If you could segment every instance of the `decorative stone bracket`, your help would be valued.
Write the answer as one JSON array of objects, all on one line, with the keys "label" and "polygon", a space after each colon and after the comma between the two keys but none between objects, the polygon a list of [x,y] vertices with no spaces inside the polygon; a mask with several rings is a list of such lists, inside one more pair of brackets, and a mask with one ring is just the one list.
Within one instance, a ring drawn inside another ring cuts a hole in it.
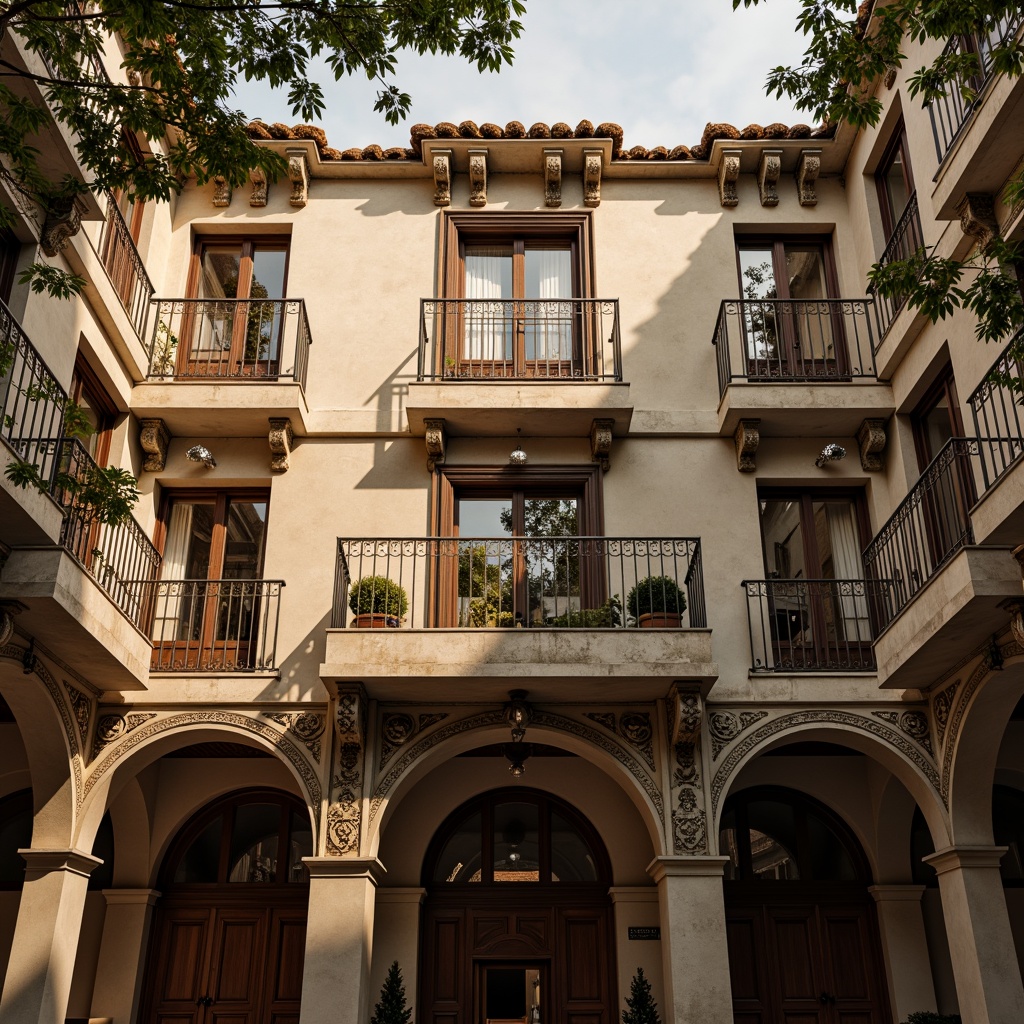
[{"label": "decorative stone bracket", "polygon": [[292,191],[289,201],[293,207],[305,207],[308,201],[309,171],[305,151],[296,149],[287,149],[286,154],[288,161],[288,175],[292,183]]},{"label": "decorative stone bracket", "polygon": [[268,199],[268,184],[266,176],[262,169],[258,168],[251,168],[249,173],[252,184],[252,191],[249,203],[250,207],[266,207]]},{"label": "decorative stone bracket", "polygon": [[594,419],[591,426],[590,437],[592,456],[592,461],[600,464],[602,471],[607,472],[610,467],[610,453],[612,445],[614,420],[610,419]]},{"label": "decorative stone bracket", "polygon": [[40,239],[40,245],[44,253],[50,257],[55,257],[64,249],[68,240],[80,231],[83,208],[76,196],[52,201],[47,209]]},{"label": "decorative stone bracket", "polygon": [[432,156],[432,165],[435,188],[433,200],[434,205],[440,207],[448,207],[451,203],[451,172],[452,150],[434,150]]},{"label": "decorative stone bracket", "polygon": [[549,208],[557,208],[561,206],[562,198],[561,192],[562,182],[562,173],[563,149],[545,149],[543,153],[544,163],[545,197],[545,206]]},{"label": "decorative stone bracket", "polygon": [[887,439],[884,419],[867,418],[862,422],[857,432],[856,438],[859,446],[861,466],[865,471],[874,472],[881,471],[883,467],[882,453],[886,447]]},{"label": "decorative stone bracket", "polygon": [[271,455],[271,472],[282,473],[290,469],[290,455],[294,436],[289,418],[269,418],[270,429],[268,438]]},{"label": "decorative stone bracket", "polygon": [[999,230],[994,210],[994,196],[984,193],[966,193],[956,207],[964,234],[976,239],[980,248],[984,249],[997,237]]},{"label": "decorative stone bracket", "polygon": [[226,207],[230,205],[233,191],[231,186],[227,179],[223,176],[218,175],[213,177],[214,191],[212,201],[213,207]]},{"label": "decorative stone bracket", "polygon": [[584,149],[583,154],[583,200],[585,206],[595,208],[599,206],[601,201],[601,180],[603,157],[601,150]]},{"label": "decorative stone bracket", "polygon": [[800,206],[814,206],[818,203],[815,189],[816,181],[820,171],[820,159],[822,151],[818,149],[800,151],[795,178],[796,177]]},{"label": "decorative stone bracket", "polygon": [[737,183],[740,171],[740,158],[741,152],[737,150],[722,150],[722,162],[719,169],[718,179],[721,205],[725,207],[734,207],[738,205],[738,192]]},{"label": "decorative stone bracket", "polygon": [[704,709],[699,690],[678,684],[670,692],[670,738],[674,754],[674,766],[671,779],[672,811],[671,817],[673,850],[675,854],[692,855],[706,854],[708,850],[707,823],[702,748]]},{"label": "decorative stone bracket", "polygon": [[427,456],[427,471],[433,473],[436,466],[445,462],[446,452],[446,442],[445,423],[444,419],[425,419],[425,440]]},{"label": "decorative stone bracket", "polygon": [[755,456],[759,446],[760,440],[759,425],[761,419],[746,419],[740,421],[734,434],[737,459],[737,467],[740,472],[756,472]]},{"label": "decorative stone bracket", "polygon": [[473,207],[482,207],[487,205],[487,157],[488,151],[484,149],[470,149],[468,153],[468,160],[470,187],[469,205]]},{"label": "decorative stone bracket", "polygon": [[171,436],[163,420],[158,418],[142,419],[140,425],[140,444],[146,456],[142,470],[152,472],[162,472],[165,468],[169,443]]},{"label": "decorative stone bracket", "polygon": [[778,205],[779,201],[777,186],[781,171],[781,165],[782,149],[767,149],[762,151],[759,164],[757,177],[761,206],[766,207],[773,207]]}]

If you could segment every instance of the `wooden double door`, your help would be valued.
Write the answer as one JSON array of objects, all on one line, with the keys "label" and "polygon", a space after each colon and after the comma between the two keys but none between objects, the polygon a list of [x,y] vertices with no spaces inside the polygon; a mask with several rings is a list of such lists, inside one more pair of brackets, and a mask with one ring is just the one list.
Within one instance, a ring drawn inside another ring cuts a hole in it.
[{"label": "wooden double door", "polygon": [[791,892],[757,894],[748,884],[726,882],[726,915],[735,1024],[889,1024],[890,1018],[874,908],[865,892],[812,891],[798,883],[752,883],[763,888],[781,886]]},{"label": "wooden double door", "polygon": [[157,908],[141,1022],[149,1024],[298,1024],[304,955],[308,897],[308,886],[292,886],[286,896],[268,899],[266,893],[243,898],[166,900]]}]

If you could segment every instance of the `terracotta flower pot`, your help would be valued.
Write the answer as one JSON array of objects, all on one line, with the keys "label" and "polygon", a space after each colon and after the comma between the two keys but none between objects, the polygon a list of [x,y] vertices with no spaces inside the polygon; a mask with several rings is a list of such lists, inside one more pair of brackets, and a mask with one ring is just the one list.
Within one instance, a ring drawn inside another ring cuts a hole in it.
[{"label": "terracotta flower pot", "polygon": [[682,613],[660,612],[640,614],[637,625],[641,628],[680,628],[682,623]]},{"label": "terracotta flower pot", "polygon": [[399,628],[400,620],[396,617],[380,613],[365,613],[355,615],[351,625],[354,628]]}]

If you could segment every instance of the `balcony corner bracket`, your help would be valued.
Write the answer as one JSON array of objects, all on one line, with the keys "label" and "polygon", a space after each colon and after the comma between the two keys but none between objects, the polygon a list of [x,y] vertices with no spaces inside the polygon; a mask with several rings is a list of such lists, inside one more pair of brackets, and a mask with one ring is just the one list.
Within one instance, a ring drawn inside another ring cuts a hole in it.
[{"label": "balcony corner bracket", "polygon": [[487,149],[471,149],[468,151],[470,188],[469,205],[473,207],[483,207],[487,205]]},{"label": "balcony corner bracket", "polygon": [[214,189],[212,203],[213,207],[228,207],[231,201],[233,190],[231,184],[224,176],[217,175],[212,178]]},{"label": "balcony corner bracket", "polygon": [[883,468],[883,459],[882,455],[887,443],[887,438],[884,419],[866,418],[861,424],[857,431],[856,438],[859,448],[862,469],[868,472],[880,472]]},{"label": "balcony corner bracket", "polygon": [[956,211],[960,219],[961,228],[964,234],[975,239],[982,250],[986,249],[998,235],[999,229],[994,208],[994,196],[986,193],[966,193],[957,205]]},{"label": "balcony corner bracket", "polygon": [[365,741],[367,705],[367,696],[362,684],[356,682],[328,684],[328,689],[335,704],[334,715],[335,732],[341,745],[349,744],[362,747]]},{"label": "balcony corner bracket", "polygon": [[759,425],[761,419],[744,419],[739,422],[734,435],[737,459],[737,469],[741,472],[749,473],[756,471],[756,454],[760,441]]},{"label": "balcony corner bracket", "polygon": [[601,179],[603,160],[602,150],[584,149],[583,154],[583,197],[584,205],[591,208],[599,207],[601,200]]},{"label": "balcony corner bracket", "polygon": [[249,174],[252,185],[252,191],[249,202],[250,207],[266,207],[268,199],[268,184],[266,176],[264,172],[261,168],[251,168]]},{"label": "balcony corner bracket", "polygon": [[816,206],[818,199],[815,188],[820,169],[820,160],[822,151],[818,149],[801,150],[797,163],[796,178],[800,206]]},{"label": "balcony corner bracket", "polygon": [[562,186],[562,164],[564,151],[560,149],[544,149],[543,154],[544,160],[545,206],[549,208],[557,208],[561,206],[562,198],[561,190]]},{"label": "balcony corner bracket", "polygon": [[301,149],[286,149],[286,155],[288,162],[288,175],[292,183],[292,191],[289,201],[292,207],[306,207],[308,199],[309,177],[309,167],[305,152]]},{"label": "balcony corner bracket", "polygon": [[758,169],[757,179],[761,206],[766,207],[774,207],[778,205],[779,201],[777,186],[781,171],[781,164],[782,150],[776,149],[764,149],[761,154]]},{"label": "balcony corner bracket", "polygon": [[610,419],[600,418],[592,421],[590,437],[592,460],[600,465],[603,472],[607,472],[610,467],[610,455],[613,437],[614,420]]},{"label": "balcony corner bracket", "polygon": [[699,685],[691,685],[683,683],[675,683],[670,692],[669,718],[673,745],[681,743],[699,743],[703,727],[704,709]]},{"label": "balcony corner bracket", "polygon": [[890,67],[886,72],[883,79],[884,84],[887,89],[891,89],[894,87],[897,77],[897,67]]},{"label": "balcony corner bracket", "polygon": [[452,150],[439,151],[435,150],[432,154],[432,165],[435,188],[433,200],[434,205],[440,207],[451,206],[451,172]]},{"label": "balcony corner bracket", "polygon": [[147,472],[162,472],[165,468],[171,434],[161,418],[148,418],[140,420],[140,445],[146,454],[143,470]]},{"label": "balcony corner bracket", "polygon": [[446,442],[445,423],[444,419],[429,419],[424,420],[425,426],[425,440],[427,456],[427,472],[433,473],[436,466],[444,463],[446,455]]},{"label": "balcony corner bracket", "polygon": [[50,257],[55,257],[64,249],[71,237],[77,234],[80,229],[84,208],[78,197],[65,197],[52,200],[47,208],[40,238],[40,246],[45,254]]},{"label": "balcony corner bracket", "polygon": [[269,418],[270,428],[268,438],[271,455],[270,469],[273,473],[285,473],[290,467],[290,456],[294,437],[291,423],[289,418]]},{"label": "balcony corner bracket", "polygon": [[739,201],[737,184],[740,171],[740,150],[723,150],[721,164],[719,168],[718,179],[721,206],[726,207],[736,207]]}]

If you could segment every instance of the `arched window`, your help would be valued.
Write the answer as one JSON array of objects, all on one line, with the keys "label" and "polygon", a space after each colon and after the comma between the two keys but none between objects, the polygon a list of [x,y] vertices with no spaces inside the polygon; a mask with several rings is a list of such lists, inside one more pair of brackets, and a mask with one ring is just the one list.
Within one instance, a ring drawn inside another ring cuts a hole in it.
[{"label": "arched window", "polygon": [[845,824],[823,805],[799,792],[781,787],[755,787],[735,793],[725,802],[720,829],[720,852],[730,858],[726,868],[725,879],[736,881],[870,882],[870,872],[863,852]]},{"label": "arched window", "polygon": [[308,877],[301,859],[313,853],[311,826],[307,809],[294,797],[277,791],[257,790],[234,794],[210,805],[194,817],[182,830],[168,853],[161,874],[161,888],[165,890],[193,886],[252,884],[269,885],[305,883]]},{"label": "arched window", "polygon": [[538,791],[517,788],[496,791],[471,800],[455,811],[438,831],[425,858],[424,886],[441,887],[466,885],[506,887],[510,884],[557,885],[607,885],[611,873],[602,845],[588,824],[571,808]]}]

